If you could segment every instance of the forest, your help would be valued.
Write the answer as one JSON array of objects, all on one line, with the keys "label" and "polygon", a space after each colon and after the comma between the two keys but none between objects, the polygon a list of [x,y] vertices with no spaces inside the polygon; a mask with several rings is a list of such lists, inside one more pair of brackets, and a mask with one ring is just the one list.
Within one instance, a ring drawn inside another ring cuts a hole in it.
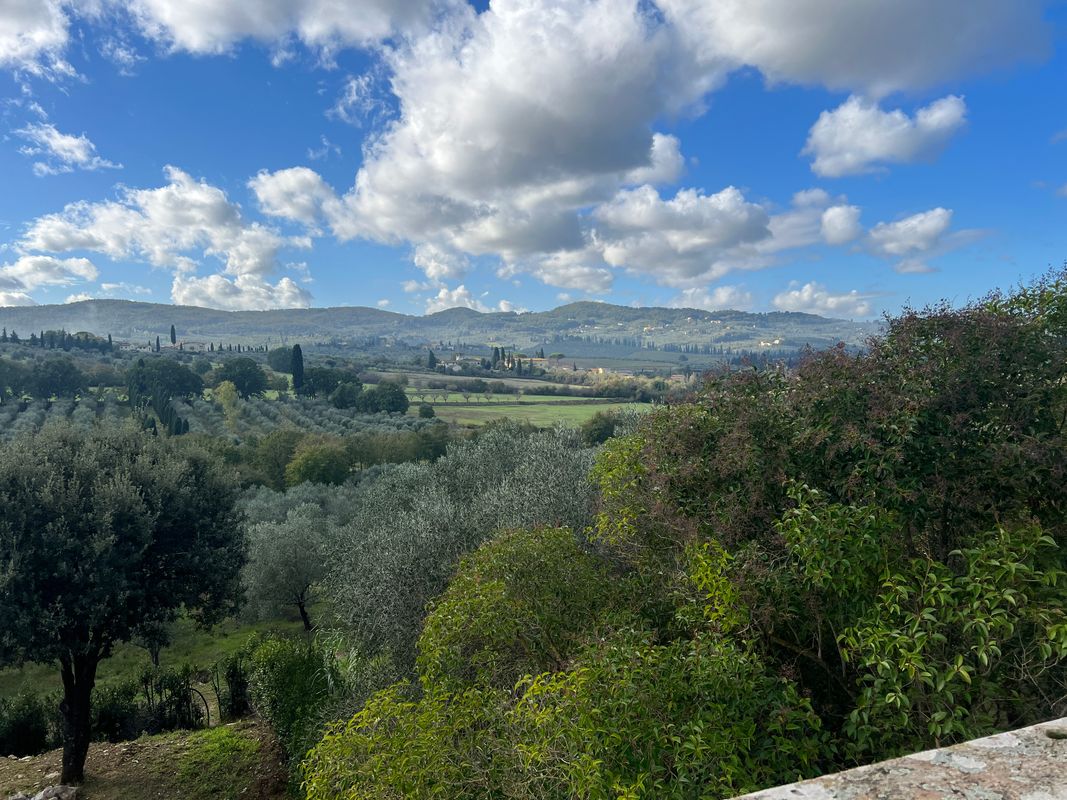
[{"label": "forest", "polygon": [[[62,781],[81,782],[93,745],[254,716],[268,727],[284,754],[287,795],[296,798],[722,798],[1067,715],[1067,269],[956,308],[947,304],[902,312],[865,345],[808,350],[796,365],[769,361],[708,371],[642,414],[611,410],[576,426],[534,426],[504,419],[466,430],[411,407],[401,381],[371,382],[359,365],[265,354],[97,359],[61,369],[4,355],[0,415],[21,404],[50,412],[4,437],[0,468],[0,666],[59,675],[54,692],[0,692],[0,754],[31,754],[62,746]],[[160,653],[185,630],[205,638],[238,621],[250,635],[208,664],[160,664]],[[105,671],[135,648],[144,671],[120,676]]]}]

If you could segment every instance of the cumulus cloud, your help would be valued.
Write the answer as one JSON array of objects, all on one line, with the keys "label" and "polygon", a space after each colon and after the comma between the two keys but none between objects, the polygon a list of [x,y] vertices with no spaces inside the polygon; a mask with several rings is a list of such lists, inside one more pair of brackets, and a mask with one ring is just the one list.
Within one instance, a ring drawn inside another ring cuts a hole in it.
[{"label": "cumulus cloud", "polygon": [[97,155],[95,145],[83,134],[77,136],[60,132],[54,125],[46,123],[28,125],[14,132],[30,143],[20,148],[22,155],[42,158],[33,164],[34,172],[40,176],[72,172],[75,168],[90,171],[107,168],[121,168],[122,165],[106,160]]},{"label": "cumulus cloud", "polygon": [[[243,219],[239,207],[229,201],[224,191],[175,167],[166,167],[167,185],[152,189],[123,189],[119,200],[96,203],[78,202],[67,205],[62,212],[43,216],[32,222],[17,246],[23,251],[67,252],[83,250],[105,254],[113,259],[142,260],[156,267],[171,268],[177,272],[172,293],[175,301],[229,308],[267,308],[285,305],[307,306],[310,295],[286,277],[273,286],[265,278],[278,268],[277,255],[284,246],[306,246],[305,238],[286,238],[271,228]],[[193,276],[204,256],[219,260],[225,274],[199,278]]]},{"label": "cumulus cloud", "polygon": [[512,260],[584,246],[576,211],[607,199],[628,182],[670,180],[680,172],[682,161],[676,138],[651,132],[652,120],[697,101],[718,76],[694,68],[674,46],[673,35],[635,0],[559,0],[549,6],[532,0],[513,0],[494,4],[480,15],[470,8],[451,17],[431,33],[403,43],[385,57],[400,114],[373,142],[351,192],[344,198],[348,218],[334,229],[342,236],[364,236],[381,240],[442,241],[473,254],[495,253]]},{"label": "cumulus cloud", "polygon": [[383,298],[376,301],[376,306],[380,308],[386,308],[391,305],[391,300],[387,298]]},{"label": "cumulus cloud", "polygon": [[230,203],[222,190],[203,181],[198,181],[176,167],[168,166],[165,170],[167,185],[153,189],[124,189],[119,200],[96,203],[78,202],[67,205],[62,212],[43,216],[32,222],[19,244],[22,249],[55,252],[86,250],[103,253],[114,259],[142,258],[155,266],[193,269],[196,263],[188,256],[192,250],[223,259],[227,272],[265,274],[275,270],[277,252],[287,241],[274,231],[257,223],[246,223],[236,205]]},{"label": "cumulus cloud", "polygon": [[331,0],[134,0],[126,6],[145,35],[163,43],[171,49],[201,54],[216,54],[226,52],[238,41],[249,38],[268,43],[283,43],[292,35],[309,46],[329,53],[343,46],[370,44],[391,36],[401,30],[418,30],[429,23],[437,8],[449,5],[428,0],[361,0],[354,2]]},{"label": "cumulus cloud", "polygon": [[889,260],[895,260],[894,269],[902,273],[924,273],[933,271],[928,260],[975,241],[983,235],[982,230],[970,229],[950,232],[953,210],[939,207],[924,212],[918,213],[894,222],[880,222],[871,229],[867,238],[868,246],[874,254]]},{"label": "cumulus cloud", "polygon": [[773,300],[774,307],[782,311],[801,312],[840,318],[866,317],[870,315],[872,309],[870,300],[876,296],[872,294],[861,294],[857,290],[836,294],[831,292],[824,286],[815,282],[809,282],[800,287],[793,283],[790,289],[775,296]]},{"label": "cumulus cloud", "polygon": [[469,269],[469,263],[465,256],[448,249],[429,243],[424,243],[416,246],[412,259],[416,267],[423,271],[431,282],[435,283],[450,279],[455,279],[463,277]]},{"label": "cumulus cloud", "polygon": [[0,265],[0,291],[22,293],[46,286],[68,286],[79,282],[95,280],[98,275],[97,267],[86,258],[60,258],[44,255],[22,255],[14,262]]},{"label": "cumulus cloud", "polygon": [[452,289],[442,286],[436,295],[426,300],[426,313],[433,313],[456,307],[468,308],[482,312],[491,310],[471,293],[463,284]]},{"label": "cumulus cloud", "polygon": [[675,284],[696,278],[707,273],[711,267],[738,246],[771,237],[769,214],[760,206],[747,201],[738,189],[729,187],[713,195],[705,195],[694,189],[680,190],[673,198],[665,200],[649,185],[632,190],[621,191],[612,201],[597,208],[593,214],[599,225],[596,232],[602,246],[604,260],[611,265],[652,274],[667,283]]},{"label": "cumulus cloud", "polygon": [[0,307],[23,306],[32,306],[38,304],[29,295],[23,292],[16,292],[0,290]]},{"label": "cumulus cloud", "polygon": [[257,310],[275,308],[308,308],[311,303],[311,295],[287,276],[272,284],[257,275],[241,274],[232,279],[218,274],[201,277],[179,273],[174,278],[171,295],[173,302],[177,304],[234,310]]},{"label": "cumulus cloud", "polygon": [[247,183],[254,193],[262,211],[267,214],[314,226],[323,212],[323,205],[337,203],[335,194],[317,172],[306,167],[294,167],[273,172],[261,171]]},{"label": "cumulus cloud", "polygon": [[863,231],[859,221],[861,214],[861,209],[853,205],[837,205],[823,210],[820,223],[822,239],[829,245],[843,245],[855,240],[861,235]]},{"label": "cumulus cloud", "polygon": [[854,95],[836,109],[823,112],[811,129],[803,154],[813,156],[812,169],[816,174],[826,177],[839,177],[874,172],[891,163],[908,163],[931,158],[941,151],[951,137],[963,127],[966,117],[966,105],[961,97],[949,95],[919,109],[913,119],[901,110],[884,111],[873,102]]},{"label": "cumulus cloud", "polygon": [[725,285],[712,288],[704,287],[695,287],[684,290],[669,302],[668,306],[674,308],[692,308],[713,311],[728,309],[735,310],[745,310],[751,308],[754,302],[753,294],[739,286],[731,286]]},{"label": "cumulus cloud", "polygon": [[67,296],[64,301],[65,304],[69,304],[86,301],[94,299],[94,297],[91,293],[85,292],[73,294]]},{"label": "cumulus cloud", "polygon": [[8,68],[47,77],[74,73],[72,69],[62,56],[69,40],[69,21],[60,0],[10,0],[0,4],[0,68]]},{"label": "cumulus cloud", "polygon": [[895,91],[925,88],[977,72],[992,70],[1025,58],[1040,57],[1049,50],[1050,30],[1043,18],[1042,0],[895,0],[891,2],[836,0],[657,0],[657,4],[682,35],[688,46],[708,62],[724,59],[758,68],[770,81],[826,86],[831,89],[857,91],[879,98]]}]

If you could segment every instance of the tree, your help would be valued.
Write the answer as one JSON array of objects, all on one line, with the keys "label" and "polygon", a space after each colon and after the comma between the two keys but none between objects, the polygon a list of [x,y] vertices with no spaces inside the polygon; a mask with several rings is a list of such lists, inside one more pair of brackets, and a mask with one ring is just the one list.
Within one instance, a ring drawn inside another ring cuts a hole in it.
[{"label": "tree", "polygon": [[155,352],[160,352],[161,348],[159,335],[156,336],[155,345]]},{"label": "tree", "polygon": [[304,366],[302,350],[299,344],[294,344],[292,349],[291,358],[291,370],[294,390],[299,394],[304,384]]},{"label": "tree", "polygon": [[0,466],[0,608],[0,663],[60,663],[62,679],[63,752],[61,782],[81,782],[91,732],[90,703],[98,666],[118,643],[128,642],[141,631],[174,620],[183,607],[199,624],[209,624],[234,611],[239,594],[239,576],[246,556],[233,485],[202,452],[184,448],[179,451],[165,441],[129,427],[96,429],[86,435],[64,424],[14,441]]},{"label": "tree", "polygon": [[285,346],[270,350],[267,357],[267,362],[269,367],[276,372],[287,373],[291,373],[293,358],[293,349]]},{"label": "tree", "polygon": [[395,383],[387,381],[383,381],[372,389],[362,392],[357,408],[368,413],[380,413],[384,412],[405,414],[409,407],[409,401],[406,393],[402,387]]},{"label": "tree", "polygon": [[285,472],[287,486],[295,486],[305,482],[333,484],[342,484],[350,475],[350,464],[348,454],[343,445],[337,442],[326,441],[312,444],[305,444],[298,448],[294,457],[287,466]]},{"label": "tree", "polygon": [[360,401],[362,390],[362,385],[357,381],[345,381],[338,385],[329,395],[329,400],[336,408],[345,409],[356,407]]},{"label": "tree", "polygon": [[170,327],[170,341],[172,345],[176,344],[176,330],[173,324]]},{"label": "tree", "polygon": [[314,599],[314,591],[325,571],[325,542],[327,538],[323,529],[327,523],[320,508],[310,504],[302,504],[289,510],[285,520],[274,523],[259,523],[248,528],[249,560],[244,572],[244,581],[250,608],[262,618],[271,618],[284,608],[295,606],[299,612],[305,631],[312,631],[313,626],[307,607]]},{"label": "tree", "polygon": [[214,389],[214,398],[220,405],[226,418],[227,423],[232,429],[235,424],[239,413],[239,393],[235,385],[230,381],[223,381]]},{"label": "tree", "polygon": [[312,396],[328,396],[343,382],[355,379],[354,374],[343,370],[325,367],[311,367],[304,372],[302,378],[303,393]]},{"label": "tree", "polygon": [[427,368],[431,370],[436,369],[437,363],[437,359],[435,355],[432,350],[428,350],[427,363]]},{"label": "tree", "polygon": [[252,358],[243,357],[227,360],[218,372],[218,380],[232,382],[236,388],[241,397],[245,398],[262,394],[267,387],[267,378],[261,367]]},{"label": "tree", "polygon": [[54,395],[62,397],[73,397],[85,389],[87,382],[84,375],[68,357],[50,358],[35,365],[30,376],[30,385],[35,396],[46,399]]}]

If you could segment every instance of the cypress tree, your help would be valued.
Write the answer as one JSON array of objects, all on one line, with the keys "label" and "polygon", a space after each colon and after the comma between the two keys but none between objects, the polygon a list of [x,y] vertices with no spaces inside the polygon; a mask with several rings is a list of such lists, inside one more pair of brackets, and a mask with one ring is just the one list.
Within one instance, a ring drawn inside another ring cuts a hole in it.
[{"label": "cypress tree", "polygon": [[436,368],[437,362],[436,357],[431,348],[428,352],[427,363],[427,367],[432,370]]},{"label": "cypress tree", "polygon": [[301,348],[299,344],[294,344],[292,349],[291,364],[291,371],[294,390],[298,392],[302,389],[304,381],[304,366]]},{"label": "cypress tree", "polygon": [[157,334],[155,342],[155,352],[160,352],[161,347],[160,344],[160,338]]},{"label": "cypress tree", "polygon": [[172,345],[176,344],[176,330],[173,324],[170,327],[170,341]]}]

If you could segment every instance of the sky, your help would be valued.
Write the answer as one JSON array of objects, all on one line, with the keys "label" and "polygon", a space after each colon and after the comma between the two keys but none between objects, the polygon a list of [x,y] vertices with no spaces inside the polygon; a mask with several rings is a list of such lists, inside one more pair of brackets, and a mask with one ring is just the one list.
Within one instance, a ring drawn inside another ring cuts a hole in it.
[{"label": "sky", "polygon": [[0,0],[0,306],[115,298],[237,309],[354,305],[421,314],[458,306],[497,311],[543,310],[578,299],[627,305],[805,312],[861,320],[945,300],[958,304],[1032,279],[1067,260],[1067,4],[1038,0],[504,0],[472,4],[462,0]]}]

